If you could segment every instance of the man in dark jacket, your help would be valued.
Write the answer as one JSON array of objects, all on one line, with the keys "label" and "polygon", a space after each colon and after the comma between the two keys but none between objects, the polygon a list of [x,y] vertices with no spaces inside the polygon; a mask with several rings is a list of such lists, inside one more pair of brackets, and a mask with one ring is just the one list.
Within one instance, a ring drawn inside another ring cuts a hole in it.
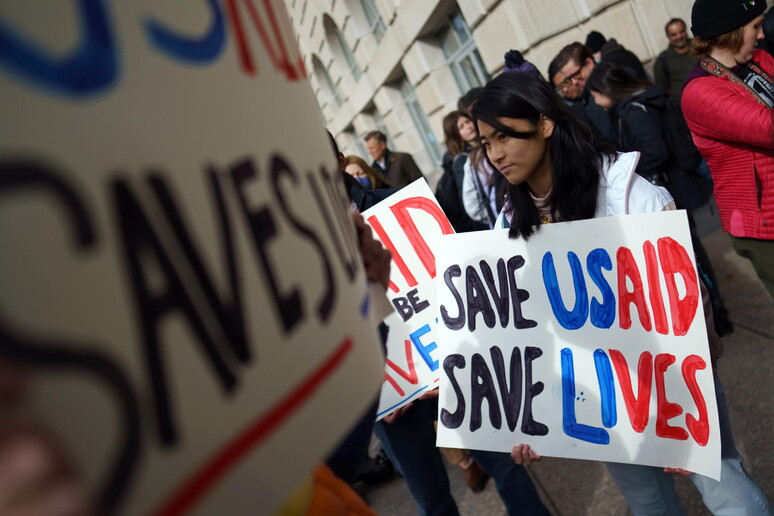
[{"label": "man in dark jacket", "polygon": [[399,189],[409,184],[423,176],[413,159],[409,154],[391,151],[387,148],[386,137],[381,131],[371,131],[365,135],[366,148],[373,160],[372,166],[382,174],[384,181],[392,187]]},{"label": "man in dark jacket", "polygon": [[670,46],[658,56],[654,65],[655,83],[663,86],[670,95],[679,100],[681,94],[682,86],[698,61],[698,57],[693,56],[690,51],[690,44],[685,23],[682,19],[673,18],[665,25],[665,30]]},{"label": "man in dark jacket", "polygon": [[585,89],[586,80],[596,66],[591,50],[585,45],[577,41],[564,47],[554,59],[549,68],[549,79],[559,93],[575,112],[581,105],[587,117],[580,117],[591,122],[599,135],[610,142],[615,142],[615,132],[608,113],[596,104],[589,91]]}]

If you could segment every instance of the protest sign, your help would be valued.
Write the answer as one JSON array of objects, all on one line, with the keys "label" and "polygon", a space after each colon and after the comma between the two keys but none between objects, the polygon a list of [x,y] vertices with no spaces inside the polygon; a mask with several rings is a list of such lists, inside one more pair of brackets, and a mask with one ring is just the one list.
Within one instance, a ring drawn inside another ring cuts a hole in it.
[{"label": "protest sign", "polygon": [[438,340],[443,350],[439,403],[438,446],[509,452],[515,444],[528,443],[541,455],[683,468],[717,479],[720,473],[720,442],[715,392],[699,284],[685,212],[666,212],[545,225],[529,239],[509,239],[507,229],[443,237],[435,250],[438,263]]},{"label": "protest sign", "polygon": [[77,470],[103,514],[270,514],[364,413],[378,391],[384,366],[378,338],[369,316],[368,290],[344,189],[282,2],[214,0],[203,2],[20,2],[4,5],[0,17],[0,232],[3,244],[3,266],[0,270],[0,360],[22,362],[31,377],[25,417],[45,423],[73,458]]},{"label": "protest sign", "polygon": [[436,294],[434,280],[436,273],[434,250],[438,238],[443,235],[453,233],[453,228],[437,202],[425,180],[421,178],[362,213],[375,235],[392,254],[391,279],[387,294],[395,309],[384,321],[389,328],[387,343],[387,356],[384,378],[377,415],[380,419],[436,387],[440,373],[439,362],[441,354],[435,339],[436,319]]}]

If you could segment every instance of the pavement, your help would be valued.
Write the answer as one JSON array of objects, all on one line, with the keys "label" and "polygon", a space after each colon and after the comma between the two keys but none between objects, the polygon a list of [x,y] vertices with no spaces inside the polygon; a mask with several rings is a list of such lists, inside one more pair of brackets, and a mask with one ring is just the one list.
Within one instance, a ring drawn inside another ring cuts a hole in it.
[{"label": "pavement", "polygon": [[[745,467],[770,500],[774,502],[774,347],[774,301],[760,282],[748,261],[740,257],[733,251],[728,235],[721,229],[714,205],[710,204],[694,212],[701,239],[710,257],[724,301],[736,330],[722,339],[726,350],[718,365],[719,376],[726,388],[726,395],[736,446],[743,458]],[[631,514],[622,496],[602,464],[594,461],[544,458],[542,462],[531,466],[529,471],[545,504],[554,516],[599,516]],[[378,514],[386,516],[411,515],[419,513],[403,480],[398,477],[380,483],[355,485],[358,491]],[[453,493],[462,516],[483,515],[499,516],[507,514],[491,479],[482,493],[474,494],[469,490],[458,467],[447,466]],[[709,515],[692,483],[687,478],[675,477],[679,495],[688,516]]]}]

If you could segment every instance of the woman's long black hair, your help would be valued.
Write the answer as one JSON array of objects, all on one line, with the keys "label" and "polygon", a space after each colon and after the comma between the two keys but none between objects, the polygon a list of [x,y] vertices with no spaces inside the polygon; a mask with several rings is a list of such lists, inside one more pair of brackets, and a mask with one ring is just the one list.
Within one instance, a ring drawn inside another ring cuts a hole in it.
[{"label": "woman's long black hair", "polygon": [[607,96],[615,103],[634,95],[653,86],[653,84],[648,81],[634,77],[628,73],[621,67],[613,63],[598,63],[587,79],[585,87],[591,91],[597,92]]},{"label": "woman's long black hair", "polygon": [[[521,72],[509,72],[500,75],[488,83],[484,91],[473,106],[472,113],[474,121],[482,121],[509,136],[515,136],[513,130],[499,121],[503,118],[527,119],[537,126],[541,115],[552,120],[555,125],[552,136],[548,140],[552,171],[552,189],[549,200],[552,210],[563,221],[579,220],[593,218],[596,210],[598,187],[603,164],[606,159],[615,160],[614,150],[602,142],[596,141],[590,129],[576,117],[552,87],[545,82]],[[527,182],[516,185],[507,184],[504,211],[512,213],[509,237],[530,237],[540,224],[540,215],[531,198]]]}]

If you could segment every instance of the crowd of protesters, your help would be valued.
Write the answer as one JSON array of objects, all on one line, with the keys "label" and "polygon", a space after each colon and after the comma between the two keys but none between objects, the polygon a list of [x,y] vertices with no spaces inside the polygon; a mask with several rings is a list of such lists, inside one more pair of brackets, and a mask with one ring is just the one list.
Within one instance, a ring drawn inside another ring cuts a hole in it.
[{"label": "crowd of protesters", "polygon": [[[517,50],[506,52],[503,72],[483,87],[474,88],[461,97],[457,107],[443,118],[445,152],[435,196],[457,232],[477,231],[501,227],[510,228],[511,238],[528,237],[546,223],[686,208],[699,272],[713,366],[723,351],[718,338],[732,331],[709,259],[695,231],[691,212],[707,203],[713,193],[723,227],[731,236],[736,253],[750,260],[765,286],[774,298],[774,118],[774,58],[764,49],[764,2],[696,0],[692,13],[690,39],[685,21],[673,18],[664,25],[669,47],[654,60],[652,81],[638,56],[595,30],[584,41],[566,45],[550,63],[546,77]],[[635,516],[684,514],[672,480],[674,474],[688,475],[712,514],[772,514],[771,504],[745,470],[733,443],[722,384],[714,376],[722,438],[722,473],[720,482],[677,469],[611,463],[605,464]],[[435,448],[433,423],[437,412],[437,398],[427,396],[379,422],[375,428],[388,457],[403,476],[421,514],[458,514],[440,452]],[[462,450],[458,462],[477,474],[465,473],[471,488],[478,491],[491,475],[509,514],[543,514],[547,512],[522,466],[541,460],[528,444],[517,444],[510,454]],[[356,157],[347,158],[345,170],[367,189],[383,185],[399,188],[421,175],[409,155],[387,150],[385,134],[375,131],[365,136],[372,165]],[[594,185],[580,199],[556,190],[578,191],[574,184]],[[601,206],[599,195],[621,192],[621,199],[609,199]],[[518,160],[524,167],[510,167]]]},{"label": "crowd of protesters", "polygon": [[[565,45],[549,64],[546,77],[516,49],[506,52],[503,71],[485,86],[468,91],[442,120],[446,148],[435,196],[457,232],[508,229],[509,238],[527,238],[541,230],[541,225],[627,214],[686,209],[699,273],[713,372],[723,352],[720,337],[732,331],[710,261],[697,235],[691,213],[714,197],[723,229],[729,234],[736,252],[750,261],[764,286],[774,299],[774,61],[764,28],[774,26],[774,18],[765,16],[766,0],[695,0],[689,38],[686,21],[674,17],[664,25],[669,47],[653,62],[653,82],[639,58],[613,39],[593,30],[584,41]],[[357,480],[395,470],[403,477],[421,515],[459,515],[443,459],[458,465],[471,490],[478,493],[491,477],[509,515],[549,515],[525,467],[542,459],[529,444],[515,443],[510,453],[475,450],[440,450],[435,444],[438,395],[434,390],[375,423],[376,402],[314,473],[315,492],[307,514],[374,514],[349,486]],[[745,469],[734,442],[722,383],[714,376],[722,447],[720,481],[679,469],[616,463],[604,464],[635,516],[684,515],[673,481],[674,475],[688,476],[712,514],[774,515],[770,502]],[[31,493],[31,486],[3,496],[0,506],[32,500],[41,504],[56,495],[60,511],[19,511],[12,514],[93,514],[80,487],[61,466],[45,437],[29,434],[13,456],[0,463],[0,472],[20,485],[47,485],[42,494]],[[374,129],[363,138],[370,159],[343,155],[329,134],[354,212],[361,212],[423,176],[411,155],[390,149],[386,134]],[[388,286],[390,254],[375,240],[361,215],[353,214],[363,264],[370,281]],[[25,387],[0,363],[0,410],[6,409]],[[367,459],[372,433],[379,437],[384,457],[376,463]],[[389,328],[380,326],[383,341]]]}]

